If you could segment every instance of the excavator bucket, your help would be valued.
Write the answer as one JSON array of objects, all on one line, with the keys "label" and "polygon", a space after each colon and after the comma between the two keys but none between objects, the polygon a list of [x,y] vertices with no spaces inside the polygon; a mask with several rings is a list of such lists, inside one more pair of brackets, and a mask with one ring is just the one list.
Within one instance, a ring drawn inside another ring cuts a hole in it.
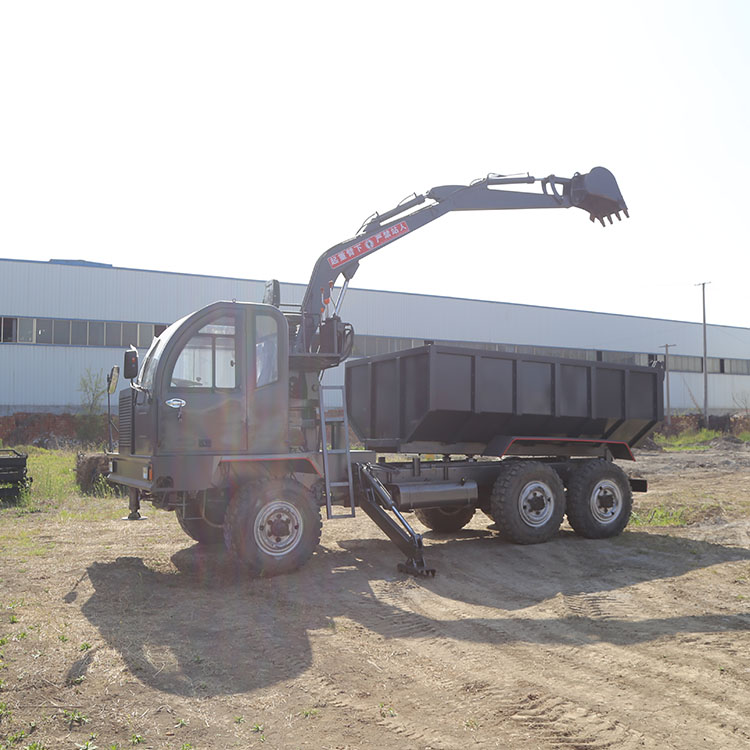
[{"label": "excavator bucket", "polygon": [[614,223],[611,216],[615,215],[621,221],[620,211],[629,218],[628,210],[613,174],[604,167],[596,167],[588,173],[575,175],[571,181],[570,192],[571,204],[589,212],[591,222],[598,220],[605,227],[604,218],[608,219],[610,224]]}]

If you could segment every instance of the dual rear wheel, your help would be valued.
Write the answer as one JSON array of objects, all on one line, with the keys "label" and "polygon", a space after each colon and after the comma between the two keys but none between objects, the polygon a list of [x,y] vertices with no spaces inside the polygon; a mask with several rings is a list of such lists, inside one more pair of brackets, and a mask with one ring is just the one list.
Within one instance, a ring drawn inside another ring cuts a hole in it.
[{"label": "dual rear wheel", "polygon": [[607,538],[620,534],[628,522],[632,507],[632,493],[627,476],[618,466],[603,460],[586,460],[575,465],[569,476],[567,493],[560,477],[552,467],[539,461],[529,460],[510,461],[501,470],[494,484],[490,500],[490,513],[503,537],[516,544],[533,544],[546,541],[556,534],[566,513],[570,524],[576,533],[587,538]]}]

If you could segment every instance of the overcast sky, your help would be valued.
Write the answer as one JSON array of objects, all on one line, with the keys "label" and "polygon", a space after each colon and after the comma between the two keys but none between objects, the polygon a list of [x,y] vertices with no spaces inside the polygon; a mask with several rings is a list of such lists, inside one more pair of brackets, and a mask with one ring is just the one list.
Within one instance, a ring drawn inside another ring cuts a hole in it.
[{"label": "overcast sky", "polygon": [[569,176],[601,164],[615,173],[632,218],[603,229],[579,209],[450,214],[363,260],[353,286],[690,320],[701,319],[700,282],[707,281],[708,322],[750,327],[748,228],[750,176],[750,2],[689,2],[392,2],[42,2],[20,1],[0,4],[0,257],[39,260],[68,257],[131,267],[306,283],[320,253],[353,235],[369,213],[390,209],[409,193],[444,184],[465,184],[490,172]]}]

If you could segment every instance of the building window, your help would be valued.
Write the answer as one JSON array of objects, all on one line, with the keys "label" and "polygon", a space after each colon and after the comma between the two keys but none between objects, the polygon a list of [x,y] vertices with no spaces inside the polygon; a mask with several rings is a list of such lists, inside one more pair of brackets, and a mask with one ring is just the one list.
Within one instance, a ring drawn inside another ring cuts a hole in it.
[{"label": "building window", "polygon": [[42,319],[36,318],[36,332],[35,341],[39,344],[51,344],[53,340],[53,321],[50,319]]},{"label": "building window", "polygon": [[2,342],[15,342],[17,339],[17,318],[2,318]]},{"label": "building window", "polygon": [[149,348],[154,337],[154,324],[138,324],[138,337],[137,348]]},{"label": "building window", "polygon": [[123,347],[138,346],[138,324],[136,323],[126,322],[122,324],[122,343]]},{"label": "building window", "polygon": [[105,325],[105,345],[109,347],[120,347],[122,344],[122,323],[118,322],[107,322]]},{"label": "building window", "polygon": [[75,320],[71,322],[71,345],[86,346],[88,342],[87,331],[88,333],[88,322],[86,321]]},{"label": "building window", "polygon": [[25,343],[33,343],[35,326],[33,318],[18,318],[18,342]]},{"label": "building window", "polygon": [[725,371],[731,374],[750,375],[750,360],[732,359],[725,359]]},{"label": "building window", "polygon": [[104,346],[104,323],[100,321],[89,321],[88,341],[88,345],[93,346]]}]

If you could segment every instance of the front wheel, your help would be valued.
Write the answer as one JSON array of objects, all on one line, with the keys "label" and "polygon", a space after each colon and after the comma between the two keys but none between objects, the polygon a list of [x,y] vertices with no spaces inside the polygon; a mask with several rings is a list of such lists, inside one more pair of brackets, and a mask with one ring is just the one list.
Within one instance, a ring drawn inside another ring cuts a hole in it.
[{"label": "front wheel", "polygon": [[501,468],[493,486],[490,504],[492,517],[496,523],[501,535],[510,541],[519,544],[533,544],[546,541],[558,532],[565,510],[565,498],[563,484],[556,472],[546,464],[532,460],[510,461]]},{"label": "front wheel", "polygon": [[308,560],[319,543],[321,531],[320,509],[313,496],[304,486],[293,480],[274,480],[258,485],[245,485],[231,500],[224,523],[224,541],[227,549],[247,566],[252,575],[273,575],[289,572],[298,568]]},{"label": "front wheel", "polygon": [[620,534],[628,523],[632,508],[632,493],[627,475],[617,466],[604,460],[592,460],[581,463],[572,473],[568,484],[567,503],[567,514],[569,523],[576,533],[587,538],[608,538]]}]

